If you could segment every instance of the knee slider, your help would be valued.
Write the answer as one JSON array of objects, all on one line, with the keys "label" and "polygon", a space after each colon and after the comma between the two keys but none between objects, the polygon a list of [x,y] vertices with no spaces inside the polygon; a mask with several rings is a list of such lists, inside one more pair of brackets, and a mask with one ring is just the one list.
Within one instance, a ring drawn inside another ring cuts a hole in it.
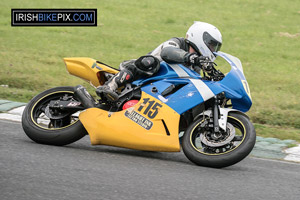
[{"label": "knee slider", "polygon": [[135,63],[138,73],[145,76],[151,76],[157,72],[158,72],[159,68],[160,68],[160,64],[159,60],[155,57],[150,55],[145,55],[147,56],[143,56],[136,60]]}]

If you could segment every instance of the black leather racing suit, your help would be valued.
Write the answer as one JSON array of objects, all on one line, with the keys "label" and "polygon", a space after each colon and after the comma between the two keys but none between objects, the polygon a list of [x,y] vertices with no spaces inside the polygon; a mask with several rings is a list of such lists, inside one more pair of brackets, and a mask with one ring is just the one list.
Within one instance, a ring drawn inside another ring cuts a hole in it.
[{"label": "black leather racing suit", "polygon": [[[190,53],[188,52],[189,50],[189,45],[184,38],[180,38],[174,37],[161,44],[155,49],[151,52],[146,55],[151,56],[152,56],[158,59],[159,62],[164,61],[171,64],[178,63],[182,64],[189,68],[191,67],[188,64],[188,60]],[[156,62],[147,66],[136,65],[136,60],[128,60],[130,61],[125,61],[120,64],[120,70],[126,70],[128,74],[129,72],[131,75],[131,80],[134,80],[139,78],[142,76],[147,76],[147,77],[151,76],[158,71],[160,66]]]}]

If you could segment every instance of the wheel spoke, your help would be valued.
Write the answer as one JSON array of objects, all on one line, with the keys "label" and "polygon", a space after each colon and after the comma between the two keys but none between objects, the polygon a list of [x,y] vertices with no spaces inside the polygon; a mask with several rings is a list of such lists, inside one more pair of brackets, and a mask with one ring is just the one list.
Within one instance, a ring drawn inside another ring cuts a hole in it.
[{"label": "wheel spoke", "polygon": [[49,108],[49,104],[51,101],[55,101],[66,100],[73,98],[73,96],[68,93],[69,94],[63,93],[58,93],[49,96],[40,101],[33,110],[32,115],[35,122],[40,126],[49,129],[53,129],[65,127],[70,125],[74,123],[79,120],[79,116],[78,118],[80,112],[72,113],[66,113],[66,111],[62,111],[58,108],[55,110],[50,111]]},{"label": "wheel spoke", "polygon": [[237,147],[242,142],[244,137],[244,133],[243,126],[236,121],[230,119],[230,122],[227,124],[228,128],[227,132],[222,132],[222,136],[218,137],[215,134],[212,128],[207,125],[210,123],[205,123],[205,121],[199,124],[197,128],[195,128],[191,138],[193,145],[197,150],[197,151],[202,152],[206,154],[211,154],[213,155],[227,153],[225,152],[231,151]]},{"label": "wheel spoke", "polygon": [[44,114],[47,106],[45,104],[44,106],[40,108],[40,109]]}]

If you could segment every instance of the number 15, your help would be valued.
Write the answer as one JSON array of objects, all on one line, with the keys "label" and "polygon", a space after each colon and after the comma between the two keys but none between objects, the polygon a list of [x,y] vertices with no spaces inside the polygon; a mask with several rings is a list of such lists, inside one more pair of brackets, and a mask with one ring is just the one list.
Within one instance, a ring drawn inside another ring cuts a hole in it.
[{"label": "number 15", "polygon": [[143,114],[148,116],[151,119],[155,118],[158,113],[160,107],[161,109],[162,105],[154,101],[150,101],[149,102],[150,98],[146,98],[142,99],[144,100],[143,104],[139,107],[138,111],[141,112],[144,107],[148,102],[149,104],[143,113]]}]

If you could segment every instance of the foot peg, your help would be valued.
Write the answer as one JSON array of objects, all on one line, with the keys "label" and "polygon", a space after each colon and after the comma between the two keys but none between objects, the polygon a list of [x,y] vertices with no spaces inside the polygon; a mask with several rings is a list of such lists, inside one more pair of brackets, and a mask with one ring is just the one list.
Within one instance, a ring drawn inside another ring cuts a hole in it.
[{"label": "foot peg", "polygon": [[111,102],[114,102],[118,100],[119,99],[119,95],[115,92],[110,89],[109,86],[105,85],[98,87],[96,91],[97,95],[102,98],[104,97],[106,99]]},{"label": "foot peg", "polygon": [[79,86],[74,87],[74,95],[77,100],[79,100],[84,107],[85,108],[90,108],[95,107],[95,103],[96,104],[94,99],[82,85],[77,85]]}]

